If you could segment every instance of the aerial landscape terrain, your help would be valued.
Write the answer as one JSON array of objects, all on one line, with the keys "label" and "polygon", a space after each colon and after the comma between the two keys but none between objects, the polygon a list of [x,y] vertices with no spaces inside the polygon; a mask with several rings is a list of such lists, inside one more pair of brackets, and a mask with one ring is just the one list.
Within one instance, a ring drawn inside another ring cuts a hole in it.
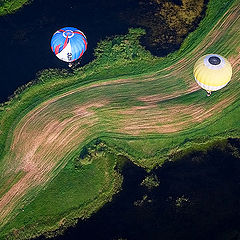
[{"label": "aerial landscape terrain", "polygon": [[[0,113],[0,239],[31,239],[35,238],[80,239],[82,231],[82,239],[172,239],[215,239],[235,240],[240,239],[240,203],[239,199],[240,189],[240,143],[239,139],[240,131],[240,0],[230,0],[188,1],[169,1],[151,0],[151,4],[160,4],[161,8],[154,7],[149,18],[145,1],[133,8],[121,13],[120,17],[123,23],[132,10],[137,14],[130,16],[128,25],[119,34],[115,32],[100,34],[91,44],[90,31],[87,35],[89,48],[86,52],[86,59],[71,68],[59,61],[51,52],[50,43],[53,32],[62,27],[52,18],[51,26],[57,25],[46,43],[47,47],[38,49],[41,59],[46,49],[52,61],[38,69],[30,59],[28,64],[20,65],[20,59],[11,64],[16,70],[15,81],[9,95],[1,98]],[[225,57],[230,62],[233,71],[231,80],[227,86],[207,97],[205,91],[194,81],[193,68],[195,63],[202,55],[216,53]],[[24,13],[25,9],[36,6],[37,1],[23,1],[1,0],[0,5],[0,20],[12,24],[15,29],[19,26],[10,19],[15,15]],[[10,68],[6,70],[0,68],[2,85],[7,85]],[[17,68],[23,68],[23,74],[30,72],[26,81],[22,80]],[[20,39],[24,44],[28,44],[23,32],[21,38],[14,37],[11,44]],[[166,24],[161,29],[154,27],[156,21]],[[127,215],[123,215],[127,204],[132,205]],[[72,233],[78,228],[79,233]],[[43,26],[39,31],[45,31]],[[64,24],[68,25],[67,19]]]}]

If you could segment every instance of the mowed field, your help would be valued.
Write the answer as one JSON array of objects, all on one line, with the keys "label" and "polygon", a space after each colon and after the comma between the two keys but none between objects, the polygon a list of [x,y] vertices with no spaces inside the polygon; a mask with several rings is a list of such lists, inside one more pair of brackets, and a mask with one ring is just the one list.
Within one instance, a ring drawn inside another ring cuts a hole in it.
[{"label": "mowed field", "polygon": [[[162,164],[164,160],[182,150],[228,137],[238,137],[240,133],[240,39],[240,4],[236,0],[204,38],[193,50],[189,47],[179,60],[172,60],[171,65],[158,71],[148,73],[137,76],[129,76],[118,78],[104,79],[69,90],[64,93],[45,101],[37,106],[15,122],[8,134],[4,155],[0,163],[0,239],[5,237],[21,239],[39,235],[47,231],[53,231],[72,219],[88,217],[106,202],[111,200],[112,195],[121,189],[121,177],[116,170],[117,156],[111,153],[98,153],[88,162],[77,169],[73,161],[85,145],[97,138],[103,140],[109,148],[113,148],[130,159],[136,164],[147,169],[151,169]],[[205,91],[199,88],[193,77],[193,65],[199,57],[208,53],[217,53],[223,55],[231,62],[233,69],[233,76],[231,82],[223,89],[207,97]]]}]

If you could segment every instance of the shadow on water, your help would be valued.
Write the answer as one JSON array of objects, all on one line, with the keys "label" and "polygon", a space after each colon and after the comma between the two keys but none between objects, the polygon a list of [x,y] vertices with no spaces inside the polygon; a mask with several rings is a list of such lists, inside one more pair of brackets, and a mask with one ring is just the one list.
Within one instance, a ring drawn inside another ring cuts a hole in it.
[{"label": "shadow on water", "polygon": [[[117,239],[140,240],[154,239],[169,240],[209,240],[235,240],[240,239],[240,235],[238,231],[240,222],[240,173],[240,141],[235,139],[229,139],[228,143],[224,149],[219,146],[205,152],[194,152],[175,162],[168,161],[162,167],[155,170],[148,174],[142,169],[130,163],[125,166],[122,172],[124,178],[123,189],[118,195],[114,197],[113,201],[107,204],[89,219],[80,222],[74,227],[69,228],[63,235],[56,238],[57,240],[80,239],[87,239],[110,240]],[[146,176],[154,176],[160,185],[151,188],[141,185],[141,183]]]}]

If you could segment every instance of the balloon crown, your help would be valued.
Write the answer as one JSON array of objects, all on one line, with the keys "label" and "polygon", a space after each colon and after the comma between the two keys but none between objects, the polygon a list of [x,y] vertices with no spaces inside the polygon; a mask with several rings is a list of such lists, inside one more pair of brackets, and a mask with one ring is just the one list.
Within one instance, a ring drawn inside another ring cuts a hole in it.
[{"label": "balloon crown", "polygon": [[74,36],[74,34],[72,30],[67,30],[63,32],[63,35],[66,39],[66,37],[70,38]]},{"label": "balloon crown", "polygon": [[221,63],[221,59],[219,57],[215,56],[211,56],[208,60],[210,64],[215,65],[219,65]]}]

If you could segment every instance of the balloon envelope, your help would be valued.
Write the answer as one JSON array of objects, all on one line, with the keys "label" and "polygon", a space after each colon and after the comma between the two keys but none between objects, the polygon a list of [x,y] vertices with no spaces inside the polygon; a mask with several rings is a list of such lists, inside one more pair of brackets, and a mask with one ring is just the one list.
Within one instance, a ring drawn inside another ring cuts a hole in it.
[{"label": "balloon envelope", "polygon": [[66,62],[72,62],[80,58],[86,50],[87,48],[87,41],[86,37],[81,31],[76,28],[70,27],[66,27],[61,29],[60,29],[54,33],[51,42],[51,48],[54,54],[60,59]]},{"label": "balloon envelope", "polygon": [[231,65],[226,58],[223,57],[217,54],[209,54],[204,56],[203,56],[195,63],[194,70],[194,75],[195,79],[199,86],[208,91],[215,91],[220,89],[227,85],[227,84],[230,80],[232,75],[232,69]]}]

